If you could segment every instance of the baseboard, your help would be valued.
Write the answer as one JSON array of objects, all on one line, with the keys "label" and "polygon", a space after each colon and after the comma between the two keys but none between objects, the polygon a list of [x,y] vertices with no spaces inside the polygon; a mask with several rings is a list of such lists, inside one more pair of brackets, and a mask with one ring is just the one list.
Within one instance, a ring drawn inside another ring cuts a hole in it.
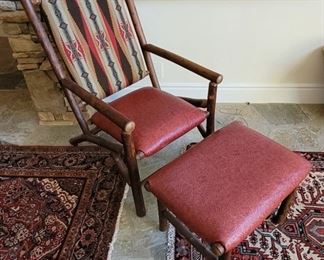
[{"label": "baseboard", "polygon": [[[310,104],[324,104],[324,84],[261,84],[257,85],[247,84],[221,84],[218,91],[218,102],[223,103],[287,103]],[[161,86],[163,90],[178,96],[184,96],[200,98],[205,98],[207,94],[208,82],[204,85],[199,83],[195,84],[178,83],[174,84],[170,83],[162,83]]]},{"label": "baseboard", "polygon": [[[324,84],[260,84],[256,85],[250,84],[220,84],[218,91],[218,96],[217,101],[220,103],[284,103],[307,104],[324,104]],[[198,83],[165,83],[161,82],[161,88],[165,91],[171,93],[177,96],[183,96],[195,98],[207,98],[208,82],[206,84]],[[150,81],[146,79],[135,84],[131,87],[122,90],[106,98],[105,101],[109,102],[141,87],[151,85]]]}]

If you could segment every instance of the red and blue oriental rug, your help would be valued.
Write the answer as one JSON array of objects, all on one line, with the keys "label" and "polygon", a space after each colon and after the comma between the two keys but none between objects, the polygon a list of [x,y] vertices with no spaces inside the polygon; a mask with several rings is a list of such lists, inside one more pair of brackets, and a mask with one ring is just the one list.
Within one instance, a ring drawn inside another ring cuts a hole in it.
[{"label": "red and blue oriental rug", "polygon": [[[268,260],[272,259],[285,260],[317,260],[324,259],[324,153],[301,153],[301,155],[313,163],[313,168],[310,174],[299,187],[297,191],[297,196],[293,205],[284,224],[276,226],[269,221],[265,221],[232,252],[232,260]],[[174,227],[170,226],[168,232],[168,260],[203,260],[204,258],[184,238],[175,231]]]},{"label": "red and blue oriental rug", "polygon": [[0,259],[6,260],[13,259],[106,259],[113,239],[125,188],[125,183],[118,173],[117,167],[109,153],[94,147],[83,147],[79,148],[67,147],[34,147],[0,146]]}]

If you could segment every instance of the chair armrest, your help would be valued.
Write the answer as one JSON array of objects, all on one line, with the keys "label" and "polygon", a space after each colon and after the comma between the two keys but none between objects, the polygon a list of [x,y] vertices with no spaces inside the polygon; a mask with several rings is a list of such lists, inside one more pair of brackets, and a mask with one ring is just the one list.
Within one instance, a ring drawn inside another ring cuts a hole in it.
[{"label": "chair armrest", "polygon": [[83,101],[87,104],[91,106],[104,115],[110,120],[118,126],[124,131],[128,133],[131,133],[135,128],[135,124],[134,122],[130,120],[118,111],[111,106],[95,96],[91,94],[76,83],[70,79],[65,78],[61,80],[61,84],[77,96]]},{"label": "chair armrest", "polygon": [[201,76],[209,80],[218,84],[222,82],[224,77],[220,74],[204,67],[185,58],[166,50],[151,44],[145,44],[142,48],[143,48],[143,50],[154,54],[158,56],[166,59],[180,66]]}]

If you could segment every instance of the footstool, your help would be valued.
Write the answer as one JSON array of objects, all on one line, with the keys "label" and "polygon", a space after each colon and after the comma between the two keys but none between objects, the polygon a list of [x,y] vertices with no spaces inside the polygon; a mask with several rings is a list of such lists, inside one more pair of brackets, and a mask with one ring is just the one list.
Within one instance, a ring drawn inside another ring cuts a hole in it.
[{"label": "footstool", "polygon": [[[167,220],[173,224],[179,233],[186,237],[202,254],[211,259],[226,259],[230,256],[229,252],[233,249],[255,229],[282,203],[273,222],[282,221],[293,197],[294,191],[311,170],[311,164],[303,158],[264,136],[239,123],[235,122],[219,130],[149,177],[145,183],[146,189],[154,194],[158,200],[160,223],[160,229],[165,230],[167,226]],[[198,237],[202,238],[203,242]]]}]

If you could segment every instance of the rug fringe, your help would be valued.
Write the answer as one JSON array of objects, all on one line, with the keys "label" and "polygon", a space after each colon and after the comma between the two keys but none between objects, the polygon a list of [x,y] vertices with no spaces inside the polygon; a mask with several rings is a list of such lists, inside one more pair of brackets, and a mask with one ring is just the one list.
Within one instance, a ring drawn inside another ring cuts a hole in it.
[{"label": "rug fringe", "polygon": [[112,240],[109,246],[108,257],[107,255],[107,260],[111,260],[113,249],[114,251],[114,245],[117,240],[121,217],[123,210],[124,204],[128,194],[129,189],[129,185],[126,184],[125,189],[123,196],[123,197],[120,204],[120,208],[116,222],[115,228],[115,232],[114,232]]},{"label": "rug fringe", "polygon": [[169,222],[169,227],[167,233],[167,245],[166,260],[174,260],[175,258],[175,243],[176,231],[174,227]]}]

